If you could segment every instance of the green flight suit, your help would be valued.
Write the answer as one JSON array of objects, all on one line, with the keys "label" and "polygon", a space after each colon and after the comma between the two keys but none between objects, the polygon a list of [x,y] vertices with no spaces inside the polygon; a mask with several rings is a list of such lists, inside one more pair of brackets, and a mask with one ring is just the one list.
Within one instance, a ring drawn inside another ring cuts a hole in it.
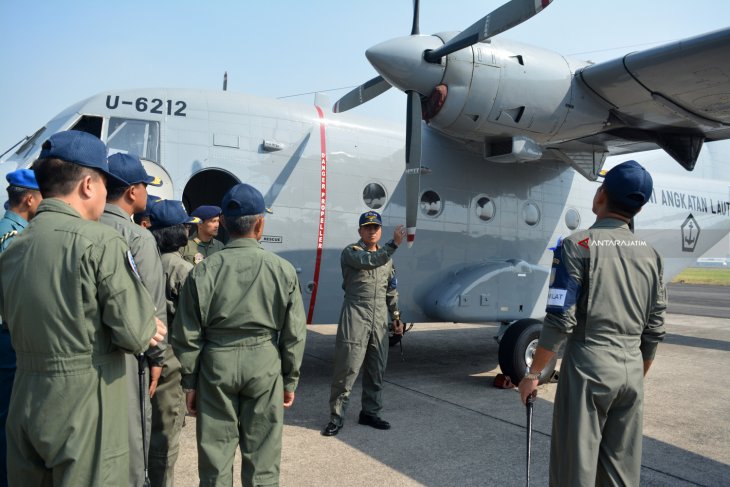
[{"label": "green flight suit", "polygon": [[[178,444],[170,441],[171,438],[178,438],[182,427],[182,417],[179,412],[184,405],[184,397],[180,383],[179,362],[166,342],[162,342],[156,347],[149,349],[145,354],[150,365],[163,367],[154,398],[145,395],[146,411],[146,430],[149,464],[149,476],[153,486],[166,485],[164,479],[173,478],[174,462],[177,457]],[[121,233],[129,245],[143,283],[153,299],[156,309],[156,316],[164,323],[168,325],[165,290],[165,277],[158,248],[154,237],[150,231],[134,223],[126,212],[116,205],[107,203],[100,221],[114,228]],[[138,365],[137,358],[131,355],[126,355],[129,399],[130,479],[130,485],[141,486],[144,481],[144,462],[141,433],[139,404]]]},{"label": "green flight suit", "polygon": [[[106,203],[100,222],[117,230],[127,242],[137,267],[138,272],[145,287],[155,303],[156,315],[163,323],[167,324],[164,308],[164,278],[155,239],[150,232],[132,221],[130,215],[117,205]],[[137,357],[129,354],[125,356],[128,394],[128,418],[130,451],[129,460],[129,486],[140,487],[144,485],[144,457],[145,453],[142,449],[142,437],[139,398],[139,369]],[[147,385],[144,399],[146,420],[145,440],[149,450],[152,421],[152,410],[148,390],[150,374],[146,374]],[[164,352],[167,346],[164,342],[155,347],[148,349],[145,355],[150,365],[161,366],[164,360]]]},{"label": "green flight suit", "polygon": [[21,486],[35,485],[96,486],[128,485],[127,399],[124,352],[141,353],[147,349],[149,340],[155,333],[154,306],[135,269],[131,254],[119,233],[105,225],[83,219],[71,206],[54,197],[41,201],[36,216],[25,231],[0,257],[0,311],[9,325],[13,345],[17,355],[17,368],[8,421],[8,461],[10,485]]},{"label": "green flight suit", "polygon": [[[171,424],[173,428],[160,428],[164,435],[153,436],[150,451],[150,478],[152,486],[174,486],[174,468],[179,452],[179,439],[185,416],[185,398],[181,384],[181,368],[179,360],[172,352],[172,345],[166,352],[165,363],[155,396],[152,398],[153,406],[153,433],[158,424],[162,425]],[[181,288],[187,276],[193,265],[183,260],[179,252],[161,254],[162,265],[165,276],[165,294],[167,314],[167,322],[172,324]]]},{"label": "green flight suit", "polygon": [[183,258],[187,261],[194,265],[196,265],[214,253],[223,249],[225,245],[217,239],[213,238],[208,242],[203,242],[197,237],[189,238],[187,245],[182,250]]},{"label": "green flight suit", "polygon": [[335,345],[334,368],[330,399],[330,420],[338,426],[342,426],[351,391],[361,367],[365,366],[362,382],[362,413],[377,417],[382,409],[383,376],[387,363],[389,343],[389,313],[397,311],[398,294],[395,284],[395,271],[391,257],[397,248],[391,241],[374,252],[367,251],[364,243],[360,241],[346,247],[341,254],[341,265],[345,295],[340,316]]},{"label": "green flight suit", "polygon": [[547,313],[539,342],[542,347],[557,352],[563,342],[567,341],[555,400],[551,444],[550,485],[560,487],[594,485],[639,485],[642,445],[643,397],[643,361],[653,359],[659,341],[663,340],[666,299],[661,258],[651,246],[635,237],[625,222],[607,218],[598,221],[589,229],[567,237],[555,252],[553,280],[549,295]]},{"label": "green flight suit", "polygon": [[225,249],[207,258],[192,270],[182,289],[173,326],[173,345],[182,365],[184,389],[197,389],[197,432],[200,485],[232,485],[232,467],[237,442],[242,452],[242,483],[246,486],[278,486],[283,424],[283,390],[294,392],[298,383],[306,336],[306,320],[296,272],[290,263],[261,247],[253,238],[241,238],[230,241]]}]

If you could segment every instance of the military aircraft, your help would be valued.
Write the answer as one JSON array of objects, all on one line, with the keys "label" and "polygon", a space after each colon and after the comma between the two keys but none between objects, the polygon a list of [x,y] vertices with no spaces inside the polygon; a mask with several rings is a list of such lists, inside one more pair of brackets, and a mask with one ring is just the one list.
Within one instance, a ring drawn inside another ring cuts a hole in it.
[{"label": "military aircraft", "polygon": [[[229,92],[158,88],[103,92],[68,107],[2,158],[0,173],[31,165],[47,136],[65,129],[84,130],[100,137],[113,152],[132,152],[144,159],[148,171],[165,181],[157,196],[182,199],[190,211],[201,204],[218,204],[229,187],[243,181],[260,189],[273,213],[268,215],[263,245],[292,262],[299,274],[309,323],[335,323],[341,303],[340,250],[357,238],[357,215],[370,209],[382,212],[386,227],[407,223],[410,243],[395,254],[402,312],[407,321],[500,322],[500,367],[517,382],[531,360],[547,298],[552,251],[558,239],[592,224],[591,202],[607,157],[661,148],[689,172],[694,168],[705,142],[730,138],[730,28],[592,65],[547,50],[493,37],[548,7],[551,0],[511,0],[460,33],[419,34],[417,1],[410,35],[379,44],[365,54],[379,74],[332,105],[326,96],[316,95],[314,106]],[[634,231],[664,254],[667,281],[730,232],[730,188],[726,179],[665,175],[654,171],[655,195],[633,222]],[[407,127],[359,116],[354,108],[393,86],[407,94]],[[702,161],[713,168],[727,163],[712,159]]]}]

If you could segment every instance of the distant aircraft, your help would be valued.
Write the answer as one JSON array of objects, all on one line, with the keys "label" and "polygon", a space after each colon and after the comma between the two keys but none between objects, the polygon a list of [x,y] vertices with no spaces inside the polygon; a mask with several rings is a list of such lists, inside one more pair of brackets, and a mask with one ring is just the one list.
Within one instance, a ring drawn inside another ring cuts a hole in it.
[{"label": "distant aircraft", "polygon": [[[341,290],[340,249],[357,238],[357,215],[370,209],[382,212],[386,227],[407,223],[411,244],[418,226],[418,244],[396,252],[401,310],[408,321],[500,322],[500,367],[517,383],[532,359],[546,303],[552,251],[559,239],[594,222],[591,204],[607,156],[662,148],[688,171],[693,169],[705,141],[730,139],[730,28],[596,64],[583,63],[542,49],[491,37],[530,17],[549,4],[548,0],[511,0],[460,34],[418,35],[418,1],[411,35],[373,46],[366,54],[380,75],[342,98],[331,111],[326,96],[317,95],[314,107],[234,93],[159,88],[104,92],[68,107],[2,159],[0,173],[31,165],[43,141],[55,132],[73,128],[98,135],[113,152],[132,152],[142,157],[149,172],[165,181],[157,196],[182,199],[190,210],[204,204],[218,204],[228,188],[241,181],[260,188],[274,214],[268,215],[263,245],[290,261],[299,273],[309,323],[335,323],[339,317]],[[664,255],[667,282],[730,232],[730,189],[728,181],[664,175],[654,171],[655,195],[633,222],[635,231]],[[374,98],[392,85],[408,94],[407,134],[399,126],[342,112]],[[553,373],[550,366],[543,373],[543,381]]]}]

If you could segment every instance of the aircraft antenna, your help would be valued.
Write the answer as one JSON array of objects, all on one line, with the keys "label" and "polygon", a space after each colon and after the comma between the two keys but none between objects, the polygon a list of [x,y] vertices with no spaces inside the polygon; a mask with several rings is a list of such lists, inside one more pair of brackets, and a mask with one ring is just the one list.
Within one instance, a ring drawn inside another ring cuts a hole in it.
[{"label": "aircraft antenna", "polygon": [[223,91],[227,91],[227,83],[228,79],[227,72],[228,71],[224,72],[223,83]]}]

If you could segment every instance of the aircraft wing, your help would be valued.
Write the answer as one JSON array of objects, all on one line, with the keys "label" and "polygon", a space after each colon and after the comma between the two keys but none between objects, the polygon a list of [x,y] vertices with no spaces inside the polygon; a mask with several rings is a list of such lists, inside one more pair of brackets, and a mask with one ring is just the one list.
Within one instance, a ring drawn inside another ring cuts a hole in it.
[{"label": "aircraft wing", "polygon": [[588,66],[578,72],[577,77],[587,88],[611,106],[609,129],[601,133],[565,143],[564,149],[592,146],[606,147],[611,154],[617,154],[662,148],[689,170],[693,168],[703,142],[730,138],[730,28],[710,33],[627,55],[617,59]]}]

